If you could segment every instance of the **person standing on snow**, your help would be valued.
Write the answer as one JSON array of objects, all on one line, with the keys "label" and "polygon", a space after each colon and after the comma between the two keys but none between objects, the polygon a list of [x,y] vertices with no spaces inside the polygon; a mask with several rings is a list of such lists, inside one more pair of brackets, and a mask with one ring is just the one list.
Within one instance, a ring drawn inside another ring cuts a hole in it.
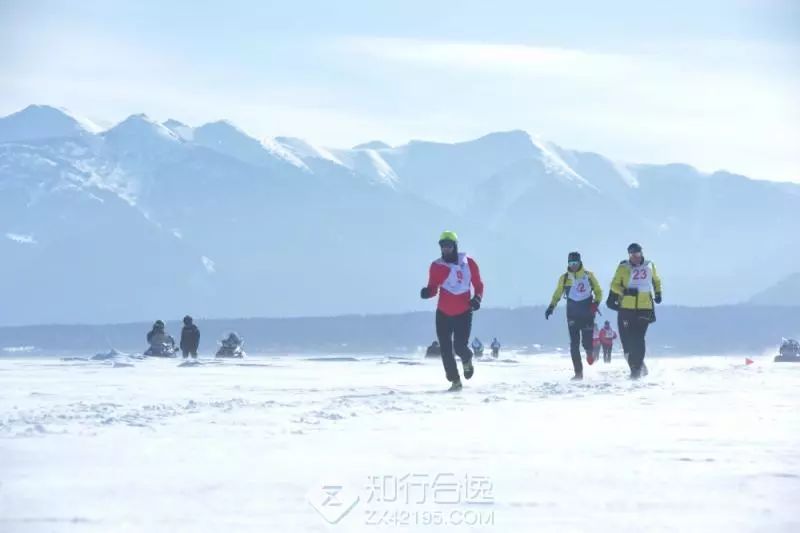
[{"label": "person standing on snow", "polygon": [[602,298],[602,290],[593,273],[585,269],[579,252],[570,252],[568,256],[568,265],[567,272],[560,276],[550,304],[545,312],[545,318],[549,319],[561,298],[567,299],[567,320],[570,339],[570,352],[575,374],[572,379],[577,380],[583,379],[583,369],[580,351],[581,343],[586,353],[587,361],[590,365],[594,363],[593,350],[593,338],[594,320],[598,305]]},{"label": "person standing on snow", "polygon": [[492,351],[492,357],[496,359],[499,355],[499,351],[501,347],[501,345],[497,338],[495,337],[492,342],[490,346]]},{"label": "person standing on snow", "polygon": [[200,335],[199,329],[197,327],[193,322],[192,317],[187,315],[183,319],[184,326],[182,327],[180,346],[184,360],[190,355],[195,360],[197,360],[197,352],[199,347]]},{"label": "person standing on snow", "polygon": [[[440,346],[442,360],[447,380],[452,383],[450,390],[460,390],[462,385],[453,351],[459,356],[462,362],[464,377],[469,380],[474,372],[473,355],[468,345],[471,329],[473,312],[480,309],[484,288],[477,263],[470,257],[458,251],[458,239],[455,232],[446,231],[441,234],[439,241],[441,256],[430,264],[428,284],[420,290],[421,299],[429,299],[439,294],[436,315],[436,331]],[[471,286],[475,288],[471,298]]]},{"label": "person standing on snow", "polygon": [[473,355],[478,357],[482,357],[483,351],[483,345],[479,338],[475,337],[472,342],[471,346],[473,353]]},{"label": "person standing on snow", "polygon": [[629,259],[620,263],[613,278],[607,302],[609,308],[618,312],[618,325],[622,346],[630,368],[630,377],[635,380],[648,373],[644,362],[646,347],[645,339],[648,327],[656,320],[654,306],[662,302],[662,284],[654,263],[645,259],[642,253],[642,247],[635,242],[628,246]]},{"label": "person standing on snow", "polygon": [[603,359],[605,363],[610,363],[614,339],[617,339],[617,334],[611,327],[610,323],[607,319],[599,333],[599,337],[603,352]]}]

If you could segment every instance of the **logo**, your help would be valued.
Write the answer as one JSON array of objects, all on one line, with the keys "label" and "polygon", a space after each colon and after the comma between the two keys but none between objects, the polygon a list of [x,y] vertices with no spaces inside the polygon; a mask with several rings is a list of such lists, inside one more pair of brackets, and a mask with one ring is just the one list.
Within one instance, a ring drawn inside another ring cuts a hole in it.
[{"label": "logo", "polygon": [[324,519],[331,524],[336,524],[343,518],[356,506],[360,499],[358,494],[347,489],[344,485],[331,483],[312,488],[307,495],[309,502],[312,506]]}]

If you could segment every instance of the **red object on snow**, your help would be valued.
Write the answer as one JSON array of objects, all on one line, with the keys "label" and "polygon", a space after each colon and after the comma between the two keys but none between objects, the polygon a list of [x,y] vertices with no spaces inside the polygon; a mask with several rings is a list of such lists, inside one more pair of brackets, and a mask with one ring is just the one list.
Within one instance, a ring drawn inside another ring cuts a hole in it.
[{"label": "red object on snow", "polygon": [[750,365],[754,363],[754,361],[752,359],[748,358],[745,359],[745,364],[748,365]]}]

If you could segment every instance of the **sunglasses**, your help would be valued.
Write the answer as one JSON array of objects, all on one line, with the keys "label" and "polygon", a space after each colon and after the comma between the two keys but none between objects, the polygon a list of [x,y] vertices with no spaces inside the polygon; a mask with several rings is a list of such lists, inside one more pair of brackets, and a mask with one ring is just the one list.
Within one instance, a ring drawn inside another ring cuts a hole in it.
[{"label": "sunglasses", "polygon": [[580,265],[580,261],[568,261],[568,266],[572,267],[576,267]]},{"label": "sunglasses", "polygon": [[454,244],[450,242],[444,241],[445,242],[440,242],[439,244],[441,248],[446,248],[451,249],[455,247],[455,245]]}]

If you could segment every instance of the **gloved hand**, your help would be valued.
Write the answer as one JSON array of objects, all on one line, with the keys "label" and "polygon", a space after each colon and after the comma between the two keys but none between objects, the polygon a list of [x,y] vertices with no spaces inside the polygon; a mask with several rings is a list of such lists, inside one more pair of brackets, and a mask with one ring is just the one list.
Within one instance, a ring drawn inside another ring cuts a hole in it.
[{"label": "gloved hand", "polygon": [[662,297],[661,292],[657,292],[656,291],[654,300],[656,304],[660,304],[662,301]]},{"label": "gloved hand", "polygon": [[477,295],[475,295],[470,301],[470,305],[472,310],[475,311],[479,310],[481,305],[481,297]]},{"label": "gloved hand", "polygon": [[427,287],[423,287],[420,291],[420,297],[423,299],[428,299],[432,297],[431,293],[428,287],[426,286]]},{"label": "gloved hand", "polygon": [[548,306],[545,312],[545,318],[549,320],[549,317],[553,314],[554,310],[554,309],[552,305]]},{"label": "gloved hand", "polygon": [[608,296],[606,302],[607,307],[615,311],[619,311],[619,298],[617,294],[611,291],[610,291]]},{"label": "gloved hand", "polygon": [[623,294],[626,296],[637,296],[639,291],[638,292],[638,288],[625,288]]}]

